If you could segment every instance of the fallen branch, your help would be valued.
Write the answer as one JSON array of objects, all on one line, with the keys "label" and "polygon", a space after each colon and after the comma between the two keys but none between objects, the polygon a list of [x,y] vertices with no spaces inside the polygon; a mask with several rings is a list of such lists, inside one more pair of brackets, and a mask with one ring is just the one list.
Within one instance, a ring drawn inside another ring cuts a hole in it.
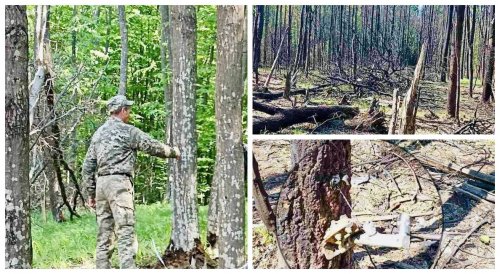
[{"label": "fallen branch", "polygon": [[489,221],[487,220],[483,220],[471,229],[458,244],[455,245],[449,254],[444,260],[442,266],[443,264],[443,267],[447,265],[448,263],[458,250],[468,239],[472,234],[482,226],[487,223],[489,223]]},{"label": "fallen branch", "polygon": [[[255,98],[260,99],[273,100],[281,98],[284,96],[284,92],[271,93],[263,92],[253,92],[252,95]],[[302,89],[298,89],[290,92],[290,96],[295,95],[301,94],[304,95],[309,92],[317,92],[323,90],[324,88],[332,86],[332,84],[328,83],[327,84],[323,84],[312,88]]]},{"label": "fallen branch", "polygon": [[446,162],[438,160],[432,159],[422,156],[416,156],[418,160],[422,162],[423,164],[444,172],[456,172],[466,177],[474,179],[490,184],[495,185],[495,176],[487,174],[482,173],[468,168],[462,167],[452,162]]}]

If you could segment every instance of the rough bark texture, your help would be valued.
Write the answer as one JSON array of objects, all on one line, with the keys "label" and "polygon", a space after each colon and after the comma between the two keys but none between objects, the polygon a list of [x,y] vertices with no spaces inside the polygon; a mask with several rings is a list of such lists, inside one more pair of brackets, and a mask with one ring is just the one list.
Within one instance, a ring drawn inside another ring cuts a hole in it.
[{"label": "rough bark texture", "polygon": [[465,6],[455,6],[456,13],[457,13],[455,42],[453,54],[451,61],[450,74],[450,87],[448,93],[447,107],[448,115],[451,117],[458,117],[457,108],[460,89],[459,80],[460,82],[459,71],[460,59],[462,42],[463,26],[464,14]]},{"label": "rough bark texture", "polygon": [[[279,245],[288,263],[291,268],[352,268],[352,250],[329,261],[320,251],[320,247],[324,234],[332,220],[338,220],[344,214],[350,217],[351,211],[349,206],[350,200],[349,190],[350,186],[342,182],[336,187],[331,187],[331,182],[334,176],[351,176],[350,154],[351,150],[350,141],[308,140],[292,141],[292,160],[295,164],[281,192],[277,207],[277,231]],[[345,196],[345,200],[340,192]]]},{"label": "rough bark texture", "polygon": [[[161,22],[161,62],[164,85],[165,111],[166,112],[165,119],[165,142],[168,144],[172,144],[172,88],[168,71],[168,64],[172,64],[172,59],[170,37],[170,29],[169,10],[168,6],[162,5],[160,6]],[[168,180],[165,187],[165,201],[170,203],[171,199],[171,193],[170,188]],[[172,159],[167,159],[167,164],[170,166],[172,162]]]},{"label": "rough bark texture", "polygon": [[307,122],[314,123],[319,123],[336,116],[340,119],[348,119],[356,116],[359,112],[358,108],[347,106],[324,106],[300,108],[284,109],[253,101],[254,110],[264,112],[273,116],[263,118],[255,119],[253,125],[253,134],[259,134],[266,131],[269,132],[276,132],[287,127],[295,124]]},{"label": "rough bark texture", "polygon": [[118,5],[119,20],[121,39],[121,45],[122,49],[121,52],[120,75],[120,81],[118,95],[125,95],[127,87],[127,75],[128,53],[128,39],[126,19],[125,10],[125,6],[120,5],[119,7]]},{"label": "rough bark texture", "polygon": [[[495,22],[493,18],[491,25],[490,37],[488,49],[488,54],[486,71],[485,75],[482,96],[482,102],[487,103],[491,98],[493,94],[493,90],[492,89],[493,85],[493,81],[495,61]],[[494,10],[495,6],[492,6],[493,12],[492,19],[495,15]]]},{"label": "rough bark texture", "polygon": [[404,101],[401,108],[401,122],[399,130],[399,134],[415,134],[415,121],[417,110],[418,105],[419,89],[419,82],[422,77],[423,72],[425,64],[425,59],[427,47],[426,42],[422,46],[420,54],[415,70],[413,79],[410,87],[407,93]]},{"label": "rough bark texture", "polygon": [[180,147],[181,153],[180,160],[174,162],[171,169],[173,181],[171,182],[173,206],[173,213],[171,241],[168,250],[188,253],[194,250],[196,242],[200,238],[198,226],[198,218],[196,200],[196,153],[197,149],[195,125],[196,117],[196,33],[196,10],[194,6],[170,6],[171,27],[172,69],[173,101],[172,110],[173,114],[172,137],[174,146]]},{"label": "rough bark texture", "polygon": [[28,100],[29,96],[28,87],[28,34],[26,6],[5,6],[5,123],[5,143],[6,147],[5,168],[5,268],[31,268],[32,262],[30,207],[29,158],[29,109]]},{"label": "rough bark texture", "polygon": [[244,22],[244,6],[217,6],[217,57],[216,90],[216,124],[217,146],[216,160],[218,167],[216,171],[221,173],[215,176],[219,181],[215,183],[219,188],[218,202],[219,206],[219,224],[220,228],[219,255],[219,268],[239,268],[245,263],[244,224],[245,200],[244,165],[244,155],[242,143],[242,98],[244,91],[244,85],[242,76],[242,46]]}]

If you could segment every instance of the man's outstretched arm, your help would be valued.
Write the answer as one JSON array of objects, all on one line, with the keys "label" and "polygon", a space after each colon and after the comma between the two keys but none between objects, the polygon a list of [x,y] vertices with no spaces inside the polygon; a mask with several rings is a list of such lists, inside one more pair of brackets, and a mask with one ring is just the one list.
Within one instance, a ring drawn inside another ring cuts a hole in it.
[{"label": "man's outstretched arm", "polygon": [[91,144],[86,155],[83,165],[82,170],[82,176],[84,185],[86,185],[89,195],[89,204],[92,208],[95,206],[96,184],[96,178],[97,164],[97,160],[94,147],[92,143]]},{"label": "man's outstretched arm", "polygon": [[154,139],[144,132],[137,128],[133,127],[131,134],[131,141],[133,149],[142,151],[151,155],[163,158],[180,158],[180,152],[178,148],[172,147]]}]

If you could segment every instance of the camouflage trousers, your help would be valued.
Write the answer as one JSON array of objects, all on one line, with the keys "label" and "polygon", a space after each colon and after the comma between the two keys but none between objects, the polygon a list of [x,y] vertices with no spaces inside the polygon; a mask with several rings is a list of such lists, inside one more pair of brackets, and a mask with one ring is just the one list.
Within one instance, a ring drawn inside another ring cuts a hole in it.
[{"label": "camouflage trousers", "polygon": [[116,234],[118,249],[120,268],[135,268],[135,257],[137,250],[137,242],[134,229],[135,219],[132,182],[129,177],[122,175],[110,175],[108,176],[102,176],[97,178],[96,187],[96,210],[98,229],[96,255],[96,268],[101,269],[106,269],[111,268],[111,259],[114,249],[114,242],[113,238]]}]

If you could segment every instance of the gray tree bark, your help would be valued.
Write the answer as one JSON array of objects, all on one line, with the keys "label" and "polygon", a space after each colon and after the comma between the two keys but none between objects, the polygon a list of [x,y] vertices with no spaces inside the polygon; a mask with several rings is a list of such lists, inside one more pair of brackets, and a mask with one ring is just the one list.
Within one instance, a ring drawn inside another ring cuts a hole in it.
[{"label": "gray tree bark", "polygon": [[172,178],[171,185],[172,189],[173,215],[171,241],[168,250],[188,253],[194,250],[196,242],[200,240],[196,199],[196,166],[197,152],[195,123],[196,119],[196,13],[195,6],[170,6],[171,31],[172,67],[173,102],[172,107],[172,135],[173,145],[181,148],[181,159],[173,164],[171,168]]},{"label": "gray tree bark", "polygon": [[[172,141],[172,91],[171,78],[168,69],[172,63],[172,59],[170,37],[170,30],[169,7],[165,5],[160,5],[161,23],[161,62],[164,85],[165,111],[166,109],[165,126],[165,142],[169,145]],[[171,193],[169,183],[167,181],[165,189],[165,201],[170,202],[171,200]],[[167,164],[171,165],[172,161],[169,159],[167,159]]]},{"label": "gray tree bark", "polygon": [[244,5],[238,6],[218,6],[217,11],[217,63],[216,86],[216,124],[217,146],[216,161],[218,166],[215,177],[219,180],[215,182],[219,189],[217,200],[219,211],[220,240],[219,245],[219,268],[239,268],[245,263],[244,235],[245,190],[244,171],[244,155],[242,143],[242,98],[244,91],[244,84],[242,76],[243,46],[242,42],[244,38]]},{"label": "gray tree bark", "polygon": [[29,116],[28,63],[28,34],[26,6],[6,6],[5,11],[5,77],[6,81],[5,92],[5,143],[6,147],[5,166],[5,264],[5,268],[31,268],[32,262],[31,228],[30,217],[30,194],[29,171]]},{"label": "gray tree bark", "polygon": [[36,106],[38,102],[40,93],[44,84],[45,80],[46,68],[44,62],[44,40],[46,36],[46,32],[48,17],[48,6],[40,5],[37,8],[37,12],[34,43],[35,45],[35,59],[36,71],[34,79],[31,85],[29,97],[29,125],[31,129],[34,119],[34,115],[36,111]]},{"label": "gray tree bark", "polygon": [[423,73],[425,65],[425,59],[427,48],[427,43],[424,43],[421,49],[419,58],[415,69],[414,76],[412,82],[401,107],[401,123],[399,129],[399,134],[415,134],[415,122],[418,105],[419,91],[419,83]]},{"label": "gray tree bark", "polygon": [[118,5],[119,20],[121,39],[121,45],[122,49],[121,53],[120,74],[120,81],[118,93],[120,95],[126,95],[127,83],[128,57],[128,41],[127,26],[126,21],[125,6],[121,5],[119,7]]}]

